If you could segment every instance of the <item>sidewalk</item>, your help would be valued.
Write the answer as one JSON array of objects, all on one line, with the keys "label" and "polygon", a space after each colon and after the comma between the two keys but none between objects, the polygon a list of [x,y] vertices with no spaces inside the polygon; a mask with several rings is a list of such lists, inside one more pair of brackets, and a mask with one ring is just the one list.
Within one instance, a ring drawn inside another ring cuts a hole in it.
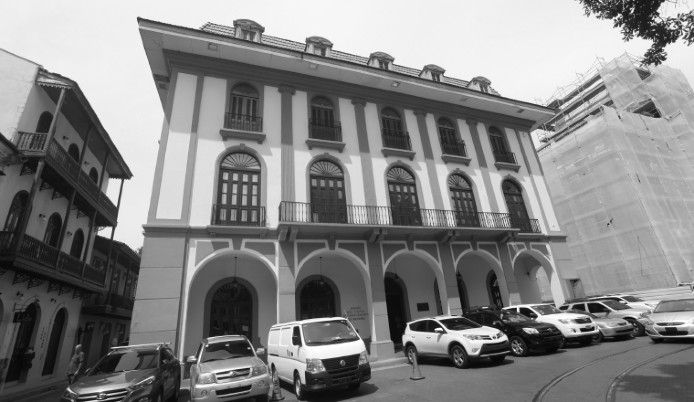
[{"label": "sidewalk", "polygon": [[61,394],[68,385],[66,380],[56,381],[57,382],[42,385],[34,388],[17,391],[11,393],[4,391],[0,396],[0,402],[19,402],[32,401],[55,400],[52,398],[44,398],[50,395]]}]

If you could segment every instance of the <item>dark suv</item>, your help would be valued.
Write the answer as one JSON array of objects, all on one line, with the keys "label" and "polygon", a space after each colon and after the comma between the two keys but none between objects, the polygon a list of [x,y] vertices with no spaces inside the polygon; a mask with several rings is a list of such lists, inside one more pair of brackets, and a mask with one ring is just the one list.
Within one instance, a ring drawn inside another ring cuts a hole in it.
[{"label": "dark suv", "polygon": [[61,399],[62,402],[116,401],[129,402],[162,402],[171,399],[178,401],[181,373],[180,364],[167,344],[160,343],[114,347],[91,368],[87,371],[85,375],[67,387]]},{"label": "dark suv", "polygon": [[493,327],[501,330],[508,336],[511,346],[511,351],[514,356],[526,356],[531,349],[536,350],[544,350],[549,352],[553,352],[560,348],[564,340],[563,333],[552,324],[539,322],[530,319],[522,314],[512,311],[499,310],[495,308],[477,308],[465,310],[463,316],[472,320],[482,325]]}]

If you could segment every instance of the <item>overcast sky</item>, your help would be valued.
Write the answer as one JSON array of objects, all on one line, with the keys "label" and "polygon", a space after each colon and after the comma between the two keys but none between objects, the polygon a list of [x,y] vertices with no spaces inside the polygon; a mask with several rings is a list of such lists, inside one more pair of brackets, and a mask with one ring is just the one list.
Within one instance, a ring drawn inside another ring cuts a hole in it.
[{"label": "overcast sky", "polygon": [[[560,88],[572,84],[599,59],[608,61],[626,52],[640,57],[649,44],[638,39],[625,44],[610,22],[586,17],[576,0],[503,0],[457,1],[429,0],[424,2],[403,0],[295,1],[288,0],[212,1],[143,0],[133,1],[62,0],[58,1],[14,0],[0,4],[0,47],[42,65],[45,69],[68,77],[77,82],[134,174],[133,180],[125,182],[116,238],[136,249],[143,244],[142,225],[146,222],[163,114],[138,31],[137,17],[198,29],[207,21],[232,26],[235,19],[252,19],[265,27],[265,34],[301,42],[314,34],[329,39],[337,50],[363,56],[381,50],[394,57],[396,64],[415,68],[434,63],[445,69],[447,76],[468,80],[478,75],[491,79],[494,88],[505,97],[543,104]],[[668,65],[683,71],[690,83],[694,83],[694,48],[678,44],[668,48]],[[119,181],[111,181],[109,195],[116,202]],[[99,234],[110,237],[110,229]]]}]

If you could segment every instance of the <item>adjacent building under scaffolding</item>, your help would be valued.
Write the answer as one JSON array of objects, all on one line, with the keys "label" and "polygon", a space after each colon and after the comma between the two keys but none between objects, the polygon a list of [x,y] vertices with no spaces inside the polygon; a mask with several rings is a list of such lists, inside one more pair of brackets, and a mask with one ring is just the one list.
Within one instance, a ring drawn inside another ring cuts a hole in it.
[{"label": "adjacent building under scaffolding", "polygon": [[694,257],[690,239],[694,233],[694,169],[692,157],[694,150],[694,93],[681,71],[664,66],[645,68],[625,54],[609,63],[600,62],[575,84],[552,98],[548,106],[558,109],[557,115],[546,125],[538,152],[556,209],[560,225],[567,234],[573,262],[579,277],[573,284],[576,295],[628,291],[675,286],[678,282],[692,282]]}]

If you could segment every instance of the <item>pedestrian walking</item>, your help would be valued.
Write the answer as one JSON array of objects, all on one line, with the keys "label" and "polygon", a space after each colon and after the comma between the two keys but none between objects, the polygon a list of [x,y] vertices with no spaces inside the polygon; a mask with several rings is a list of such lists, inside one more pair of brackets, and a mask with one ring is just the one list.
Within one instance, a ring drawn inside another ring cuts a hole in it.
[{"label": "pedestrian walking", "polygon": [[70,360],[70,364],[67,371],[68,383],[71,384],[78,379],[82,371],[84,364],[84,354],[82,351],[82,345],[78,344],[75,348],[75,352]]}]

